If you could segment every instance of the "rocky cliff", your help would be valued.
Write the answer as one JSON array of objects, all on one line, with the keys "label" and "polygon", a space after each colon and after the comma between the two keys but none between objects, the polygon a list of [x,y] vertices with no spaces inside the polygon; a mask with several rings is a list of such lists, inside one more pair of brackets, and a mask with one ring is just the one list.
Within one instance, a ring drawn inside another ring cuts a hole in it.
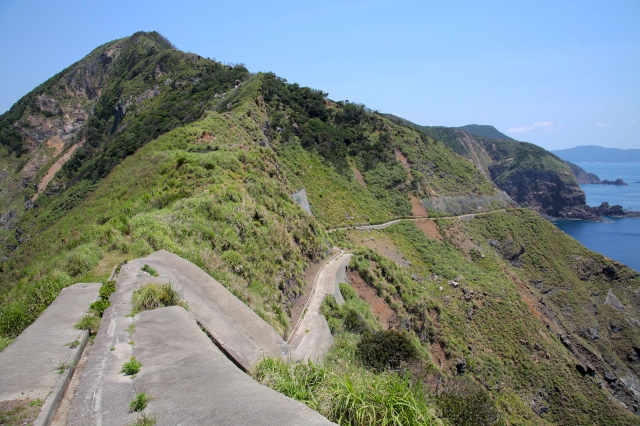
[{"label": "rocky cliff", "polygon": [[579,184],[598,184],[602,183],[599,177],[593,173],[589,173],[584,170],[575,164],[565,160],[566,163],[571,169]]}]

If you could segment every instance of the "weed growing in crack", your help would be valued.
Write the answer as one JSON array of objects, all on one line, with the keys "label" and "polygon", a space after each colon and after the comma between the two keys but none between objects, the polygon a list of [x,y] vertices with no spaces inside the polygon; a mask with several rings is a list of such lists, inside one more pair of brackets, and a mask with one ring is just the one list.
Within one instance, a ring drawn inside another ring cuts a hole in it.
[{"label": "weed growing in crack", "polygon": [[133,376],[139,373],[140,369],[142,365],[136,358],[135,356],[132,356],[128,362],[124,363],[124,364],[120,372],[125,375],[128,376]]},{"label": "weed growing in crack", "polygon": [[141,392],[135,395],[134,399],[130,402],[129,406],[130,412],[140,412],[146,408],[148,403],[152,399],[147,393]]}]

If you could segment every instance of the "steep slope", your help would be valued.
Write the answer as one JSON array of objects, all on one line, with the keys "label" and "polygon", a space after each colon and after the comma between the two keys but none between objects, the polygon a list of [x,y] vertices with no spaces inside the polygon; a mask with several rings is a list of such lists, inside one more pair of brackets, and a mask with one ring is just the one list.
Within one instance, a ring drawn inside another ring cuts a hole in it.
[{"label": "steep slope", "polygon": [[565,160],[566,164],[570,167],[579,184],[598,184],[602,183],[599,177],[592,173],[588,173],[584,170],[575,164]]},{"label": "steep slope", "polygon": [[638,412],[637,386],[639,375],[636,347],[640,342],[637,319],[640,312],[637,301],[640,280],[632,270],[586,249],[538,215],[525,208],[476,216],[470,221],[436,219],[440,239],[426,236],[419,222],[404,222],[375,233],[376,244],[369,242],[367,231],[349,231],[330,234],[343,246],[355,246],[352,267],[395,313],[397,328],[411,331],[429,350],[432,361],[444,375],[421,373],[426,387],[453,375],[464,384],[464,377],[471,378],[494,395],[497,406],[503,409],[504,418],[515,424],[640,424],[640,420],[610,401],[612,397],[623,403],[628,410]]},{"label": "steep slope", "polygon": [[[145,56],[134,52],[120,74],[110,71],[108,82],[91,107],[104,115],[90,115],[76,133],[89,136],[26,211],[15,210],[9,231],[20,240],[0,266],[0,346],[5,346],[40,314],[63,288],[75,282],[105,281],[115,266],[163,248],[188,259],[213,276],[283,335],[290,331],[292,307],[302,294],[309,265],[325,256],[331,243],[355,253],[349,274],[354,287],[342,285],[346,304],[339,306],[328,298],[322,308],[336,340],[325,367],[274,365],[268,374],[256,373],[258,378],[276,387],[275,373],[295,382],[281,388],[318,410],[326,410],[343,423],[358,419],[348,402],[356,391],[360,400],[373,399],[382,406],[409,410],[408,418],[456,424],[461,417],[482,414],[486,424],[638,424],[638,400],[633,391],[639,381],[639,278],[627,268],[591,252],[528,209],[504,209],[498,189],[485,177],[512,179],[524,171],[542,167],[555,176],[573,176],[565,164],[527,144],[496,140],[487,146],[483,139],[456,129],[436,128],[438,137],[352,103],[331,101],[324,92],[290,84],[272,74],[249,75],[243,67],[228,67],[168,48]],[[415,215],[411,201],[442,199],[489,200],[489,212],[457,218],[408,220],[381,231],[354,230],[327,232],[327,228]],[[185,83],[160,87],[161,94],[127,106],[123,118],[124,93],[153,89],[160,57],[180,68],[158,78]],[[121,42],[124,50],[147,48],[155,35],[141,34]],[[313,214],[306,213],[290,196],[305,187]],[[4,164],[15,166],[19,149],[5,146]],[[22,154],[31,160],[47,139]],[[372,311],[385,312],[390,333]],[[24,203],[24,189],[8,193]],[[387,351],[390,343],[399,344],[399,352]],[[196,78],[209,78],[200,91]],[[10,182],[22,177],[13,167]],[[523,198],[535,207],[541,198]],[[155,135],[136,136],[142,128]],[[180,116],[180,106],[187,106],[188,115]],[[524,185],[530,195],[540,188]]]},{"label": "steep slope", "polygon": [[457,127],[461,130],[473,135],[480,136],[492,139],[498,139],[513,140],[513,139],[502,133],[497,130],[494,126],[488,125],[480,125],[473,124]]},{"label": "steep slope", "polygon": [[0,256],[5,257],[25,239],[24,233],[33,226],[33,218],[26,222],[20,220],[25,212],[38,205],[40,211],[36,225],[44,229],[80,202],[113,167],[143,144],[176,127],[199,119],[207,108],[224,99],[224,94],[249,75],[244,67],[229,67],[196,55],[175,50],[170,43],[157,33],[137,33],[130,37],[108,43],[96,49],[85,58],[50,79],[24,97],[0,118],[0,215],[3,219],[0,231]]},{"label": "steep slope", "polygon": [[[548,217],[579,217],[586,202],[586,198],[568,165],[553,154],[533,144],[506,139],[493,139],[472,134],[455,128],[420,126],[402,119],[390,115],[393,120],[416,129],[444,143],[455,152],[472,160],[494,183],[520,205],[530,207]],[[586,212],[583,218],[592,218]]]}]

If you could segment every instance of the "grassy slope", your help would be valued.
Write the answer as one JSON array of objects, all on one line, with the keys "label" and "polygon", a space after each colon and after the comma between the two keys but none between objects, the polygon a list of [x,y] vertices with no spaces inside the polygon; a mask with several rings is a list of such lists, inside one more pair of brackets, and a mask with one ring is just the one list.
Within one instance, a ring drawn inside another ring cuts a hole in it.
[{"label": "grassy slope", "polygon": [[[406,212],[409,194],[435,193],[440,195],[491,194],[494,190],[472,164],[443,145],[356,106],[317,102],[323,95],[290,87],[273,94],[264,87],[270,75],[258,75],[243,84],[199,121],[178,128],[146,144],[113,169],[112,173],[86,197],[80,194],[64,213],[49,220],[53,225],[33,235],[2,265],[0,329],[4,343],[22,331],[55,297],[61,288],[74,282],[104,279],[117,262],[164,248],[190,259],[222,282],[282,333],[288,325],[287,311],[299,292],[305,266],[325,249],[323,227],[347,223],[345,212],[357,220],[382,220]],[[627,307],[634,303],[628,288],[637,290],[638,282],[626,270],[593,254],[532,213],[516,211],[479,217],[468,224],[440,221],[440,228],[450,238],[442,242],[428,239],[409,222],[384,230],[412,263],[404,269],[375,252],[358,248],[353,265],[398,314],[400,326],[411,332],[423,355],[416,374],[450,378],[458,359],[465,358],[469,377],[492,391],[492,399],[510,422],[632,424],[636,421],[608,400],[595,379],[580,376],[574,368],[576,360],[545,326],[526,296],[536,292],[527,284],[541,280],[551,289],[547,304],[562,328],[577,333],[572,338],[626,368],[635,368],[622,358],[638,342],[630,325],[616,332],[621,338],[584,343],[579,335],[596,314],[589,307],[595,300],[603,326],[622,326],[626,317],[602,303],[608,285]],[[330,374],[357,375],[364,390],[377,383],[386,386],[394,377],[371,375],[360,365],[350,367],[360,335],[346,332],[338,338]],[[504,260],[508,250],[496,251],[485,241],[496,238],[505,247],[527,246],[519,269]],[[303,185],[307,188],[316,219],[305,214],[289,197]],[[446,281],[462,274],[461,284],[488,295],[467,302]],[[348,164],[356,165],[362,172],[368,188],[363,188],[353,177]],[[396,148],[408,158],[413,179],[394,157]],[[439,348],[447,356],[441,372],[435,360]],[[571,319],[583,314],[584,324],[568,319],[562,310],[571,306]],[[349,245],[343,232],[330,236],[339,245]],[[273,150],[256,143],[270,137]],[[581,281],[576,270],[594,272]],[[548,412],[539,419],[529,407]],[[31,217],[52,212],[44,206]],[[353,309],[366,319],[362,306]],[[435,272],[443,282],[430,278]],[[427,411],[438,404],[428,402]]]},{"label": "grassy slope", "polygon": [[[353,265],[399,315],[401,327],[412,330],[432,354],[434,364],[438,365],[437,355],[443,362],[444,376],[455,374],[455,364],[461,359],[466,360],[467,374],[486,389],[490,389],[504,417],[515,424],[527,423],[584,424],[638,424],[638,420],[610,401],[607,390],[599,389],[603,379],[580,375],[574,366],[579,362],[561,343],[554,328],[547,328],[549,321],[542,316],[529,287],[525,283],[541,274],[541,255],[549,287],[558,289],[553,310],[565,307],[568,296],[576,313],[561,322],[571,331],[579,328],[572,318],[590,321],[577,306],[590,306],[589,290],[600,290],[600,322],[616,314],[619,323],[625,316],[602,304],[609,282],[594,279],[588,286],[581,282],[567,260],[577,256],[603,261],[599,255],[589,251],[535,214],[524,209],[478,217],[469,223],[440,220],[440,228],[447,238],[442,242],[428,238],[409,221],[384,230],[410,262],[410,267],[401,268],[375,252],[359,250]],[[620,333],[625,337],[613,343],[603,339],[596,348],[607,359],[617,350],[617,361],[622,368],[623,358],[638,343],[632,328],[628,327]],[[512,267],[501,252],[497,252],[485,241],[496,238],[504,242],[509,234],[515,240],[514,247],[525,239],[527,249],[522,257],[523,267]],[[331,235],[344,245],[358,244],[362,236],[345,240],[342,233]],[[615,294],[624,293],[623,287],[633,285],[637,290],[638,280],[624,279]],[[463,298],[462,287],[473,290],[475,294],[469,302]],[[455,278],[462,284],[456,289],[446,283]],[[411,276],[423,277],[424,282],[416,282]],[[563,277],[563,282],[552,282],[554,277]],[[574,282],[577,287],[567,288],[568,282]],[[438,275],[440,280],[434,281],[432,274]],[[629,300],[620,297],[627,307]],[[544,414],[537,416],[532,409]]]},{"label": "grassy slope", "polygon": [[48,230],[39,234],[21,246],[3,266],[3,302],[0,319],[3,337],[15,337],[53,299],[61,287],[72,282],[106,278],[111,268],[101,267],[101,277],[94,272],[102,259],[113,264],[124,256],[133,258],[164,248],[193,261],[222,282],[281,332],[288,326],[287,311],[299,290],[308,261],[319,256],[324,248],[320,225],[293,203],[285,176],[276,167],[278,160],[270,149],[257,146],[256,141],[263,137],[260,126],[265,117],[257,92],[259,79],[242,87],[244,102],[231,112],[219,113],[212,112],[196,123],[179,128],[146,145],[116,167],[109,177],[82,203]]},{"label": "grassy slope", "polygon": [[[87,115],[84,124],[65,144],[65,150],[78,141],[86,141],[57,174],[46,190],[48,197],[40,197],[35,203],[37,210],[25,213],[24,202],[34,194],[33,187],[56,158],[42,165],[35,178],[26,179],[21,166],[34,157],[42,157],[48,149],[46,140],[36,146],[29,146],[25,140],[21,149],[9,155],[8,138],[0,140],[0,169],[12,172],[0,179],[1,214],[10,210],[19,220],[0,231],[0,255],[7,255],[31,234],[47,228],[84,199],[110,171],[117,164],[147,142],[172,129],[199,119],[205,111],[226,100],[222,93],[231,92],[236,81],[246,79],[249,72],[242,66],[230,67],[199,56],[177,51],[158,33],[137,33],[130,37],[108,43],[96,49],[82,60],[53,77],[20,100],[10,111],[0,117],[0,133],[16,125],[26,133],[34,132],[31,122],[43,122],[38,132],[51,126],[55,135],[60,120],[69,115],[76,117],[80,109]],[[36,99],[41,93],[57,101],[55,112],[40,110]],[[18,151],[27,151],[19,158],[15,157]],[[121,110],[121,115],[113,114],[117,109]]]}]

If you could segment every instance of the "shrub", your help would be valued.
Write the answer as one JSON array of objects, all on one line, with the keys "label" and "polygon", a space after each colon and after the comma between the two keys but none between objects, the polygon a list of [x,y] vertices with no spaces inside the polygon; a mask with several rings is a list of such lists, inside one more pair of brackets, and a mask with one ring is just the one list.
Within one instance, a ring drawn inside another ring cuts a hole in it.
[{"label": "shrub", "polygon": [[418,352],[407,333],[393,330],[382,330],[384,331],[369,332],[365,333],[362,339],[358,344],[356,354],[365,366],[376,370],[395,369],[399,368],[408,362],[418,358]]},{"label": "shrub", "polygon": [[102,317],[105,310],[111,305],[109,300],[108,300],[101,299],[94,302],[90,305],[90,310],[99,316]]},{"label": "shrub", "polygon": [[179,293],[169,284],[164,284],[150,283],[142,286],[133,292],[132,301],[133,308],[132,315],[133,315],[146,310],[150,310],[162,307],[175,306],[180,306],[187,310],[188,308],[187,304],[181,298]]},{"label": "shrub", "polygon": [[489,392],[475,384],[469,380],[457,380],[445,389],[446,390],[434,398],[442,412],[442,416],[448,420],[452,424],[463,426],[484,426],[501,424],[503,423]]},{"label": "shrub", "polygon": [[120,372],[125,375],[128,376],[136,375],[139,372],[142,365],[136,358],[135,356],[132,356],[128,362],[124,363],[122,368]]},{"label": "shrub", "polygon": [[102,300],[109,300],[111,293],[115,293],[116,289],[115,281],[106,281],[101,286],[99,291],[99,295]]}]

